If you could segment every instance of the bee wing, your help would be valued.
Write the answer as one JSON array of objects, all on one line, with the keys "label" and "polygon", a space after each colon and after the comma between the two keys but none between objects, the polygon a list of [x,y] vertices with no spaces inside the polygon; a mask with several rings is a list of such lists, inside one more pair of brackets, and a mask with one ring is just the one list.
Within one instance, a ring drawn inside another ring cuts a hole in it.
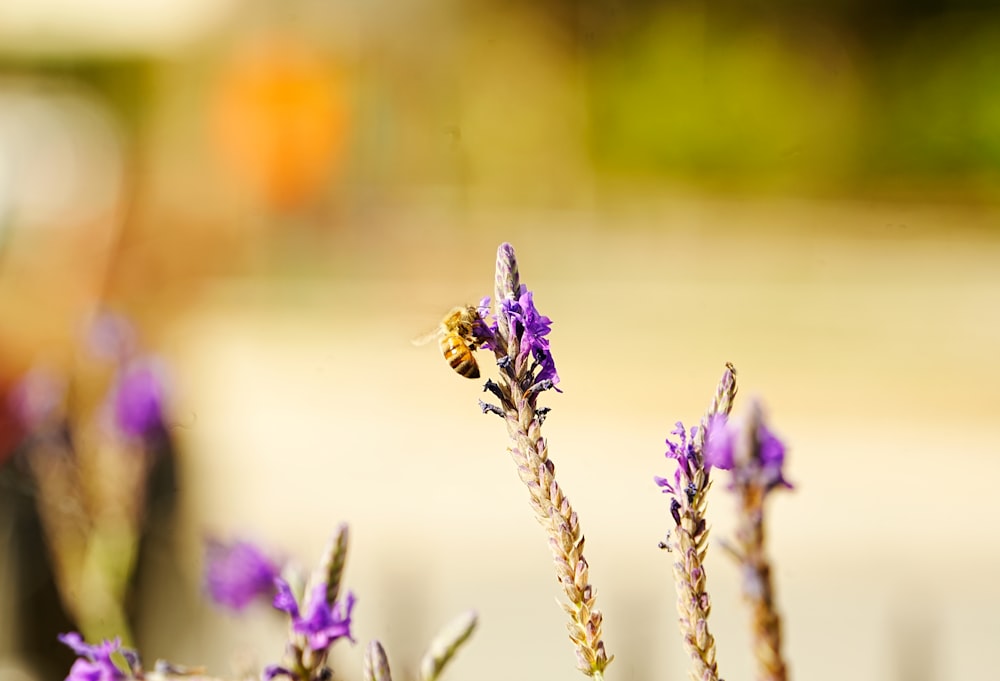
[{"label": "bee wing", "polygon": [[432,330],[411,340],[412,344],[416,346],[424,345],[437,338],[438,338],[441,332],[440,324]]}]

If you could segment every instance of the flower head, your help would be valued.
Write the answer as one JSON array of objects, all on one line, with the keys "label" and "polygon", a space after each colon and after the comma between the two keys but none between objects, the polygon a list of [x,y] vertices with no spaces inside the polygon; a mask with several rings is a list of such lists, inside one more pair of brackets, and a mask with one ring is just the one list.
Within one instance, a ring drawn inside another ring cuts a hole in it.
[{"label": "flower head", "polygon": [[786,449],[784,443],[765,425],[759,406],[754,405],[753,411],[754,417],[746,419],[744,423],[732,422],[721,416],[713,417],[708,429],[705,446],[705,456],[706,464],[733,471],[733,485],[756,484],[768,491],[780,486],[788,488],[793,486],[784,478],[783,469]]},{"label": "flower head", "polygon": [[666,438],[667,451],[665,455],[669,458],[675,460],[677,465],[674,474],[673,482],[666,478],[654,476],[655,483],[662,488],[664,493],[677,494],[683,486],[681,480],[688,480],[692,478],[694,469],[700,465],[698,454],[695,449],[695,443],[698,430],[697,426],[693,427],[688,431],[682,422],[677,422],[671,434],[677,437],[677,441]]},{"label": "flower head", "polygon": [[122,432],[131,437],[139,437],[151,435],[163,427],[165,396],[165,372],[159,363],[150,359],[133,361],[124,367],[113,396],[113,406],[115,423]]},{"label": "flower head", "polygon": [[531,383],[539,390],[554,388],[560,379],[557,373],[547,337],[551,330],[552,320],[538,312],[533,299],[533,292],[521,284],[516,298],[505,298],[500,301],[496,317],[489,318],[489,297],[484,298],[479,305],[480,314],[489,333],[481,344],[483,348],[496,350],[495,344],[490,341],[496,336],[500,327],[508,328],[512,339],[516,339],[518,347],[517,361],[524,362],[530,358],[533,363],[529,371],[534,373]]},{"label": "flower head", "polygon": [[138,667],[138,656],[132,649],[122,649],[120,639],[106,640],[96,645],[87,644],[79,633],[72,632],[58,635],[58,639],[73,650],[78,656],[71,669],[65,681],[123,681],[129,677],[111,660],[111,654],[118,653],[122,655],[131,668]]},{"label": "flower head", "polygon": [[352,623],[351,614],[356,600],[352,592],[348,592],[346,598],[331,605],[327,600],[327,586],[325,582],[319,582],[313,588],[306,602],[303,613],[288,583],[279,577],[274,580],[277,591],[273,603],[274,607],[289,614],[292,620],[292,627],[295,632],[304,636],[310,648],[316,651],[327,650],[336,639],[345,638],[354,641],[350,628]]},{"label": "flower head", "polygon": [[238,541],[228,544],[213,540],[206,542],[205,577],[205,588],[212,600],[221,605],[239,612],[255,599],[261,596],[269,596],[275,592],[275,579],[279,573],[278,565],[250,542]]}]

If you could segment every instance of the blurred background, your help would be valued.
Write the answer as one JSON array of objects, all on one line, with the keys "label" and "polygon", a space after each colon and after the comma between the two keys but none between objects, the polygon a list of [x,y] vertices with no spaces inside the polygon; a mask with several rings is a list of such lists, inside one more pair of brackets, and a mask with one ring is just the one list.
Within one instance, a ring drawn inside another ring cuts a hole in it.
[{"label": "blurred background", "polygon": [[[355,645],[336,649],[337,678],[358,679],[364,643],[381,638],[398,679],[414,678],[420,654],[435,631],[459,610],[476,607],[482,623],[449,678],[575,678],[546,543],[505,449],[505,428],[477,408],[481,386],[450,371],[435,346],[412,347],[452,307],[491,294],[495,246],[510,240],[540,311],[553,319],[552,348],[565,392],[545,395],[550,453],[582,523],[612,664],[608,680],[686,678],[667,554],[656,549],[672,520],[651,476],[670,474],[663,441],[678,419],[692,424],[704,412],[727,360],[740,370],[741,394],[763,397],[773,427],[791,446],[787,474],[797,488],[772,500],[770,538],[792,674],[814,680],[988,678],[996,667],[988,652],[1000,637],[1000,539],[991,482],[999,476],[1000,308],[1000,11],[979,0],[788,2],[471,1],[175,0],[168,2],[5,0],[0,6],[0,524],[0,680],[62,680],[74,658],[53,637],[80,624],[55,590],[35,508],[37,490],[17,465],[26,434],[12,406],[24,375],[41,365],[86,387],[93,376],[80,368],[81,327],[107,308],[131,318],[144,348],[168,366],[169,473],[149,499],[166,507],[137,560],[127,617],[144,658],[205,665],[220,677],[279,660],[285,625],[262,605],[236,617],[209,606],[200,585],[205,536],[246,536],[308,567],[339,523],[349,522],[353,537],[345,584],[357,593]],[[716,549],[707,562],[720,669],[727,679],[750,678],[752,666],[736,568]],[[719,483],[709,511],[716,540],[730,532],[732,501]]]}]

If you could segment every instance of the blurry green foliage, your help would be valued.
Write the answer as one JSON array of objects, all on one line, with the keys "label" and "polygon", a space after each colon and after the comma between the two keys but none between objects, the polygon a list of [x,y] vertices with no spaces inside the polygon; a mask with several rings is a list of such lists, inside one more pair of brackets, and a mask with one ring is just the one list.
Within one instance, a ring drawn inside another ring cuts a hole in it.
[{"label": "blurry green foliage", "polygon": [[790,19],[753,20],[707,12],[702,5],[688,4],[657,12],[648,22],[586,54],[589,77],[590,145],[599,168],[614,173],[698,178],[754,189],[879,191],[904,184],[921,190],[927,183],[952,191],[997,193],[991,187],[1000,169],[1000,13],[946,15],[910,25],[880,42],[866,42],[840,25]]}]

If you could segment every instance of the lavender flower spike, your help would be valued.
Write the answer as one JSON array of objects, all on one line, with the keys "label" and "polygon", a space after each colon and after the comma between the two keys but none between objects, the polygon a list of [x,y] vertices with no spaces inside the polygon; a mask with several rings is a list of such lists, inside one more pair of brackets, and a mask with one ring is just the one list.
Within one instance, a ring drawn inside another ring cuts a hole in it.
[{"label": "lavender flower spike", "polygon": [[786,681],[787,667],[781,653],[781,621],[776,605],[770,563],[765,548],[764,500],[773,489],[792,486],[784,479],[782,471],[785,455],[785,446],[765,425],[762,406],[754,400],[742,424],[733,424],[723,417],[713,419],[706,441],[706,458],[716,461],[718,466],[732,469],[732,489],[738,497],[738,515],[736,531],[736,545],[732,552],[740,563],[744,578],[743,595],[752,612],[752,630],[754,650],[758,668],[756,677],[761,681]]},{"label": "lavender flower spike", "polygon": [[390,669],[386,654],[383,647],[379,641],[374,640],[369,643],[365,653],[363,665],[363,681],[392,681]]},{"label": "lavender flower spike", "polygon": [[[333,539],[320,564],[313,573],[303,595],[295,593],[289,583],[280,577],[274,580],[276,591],[273,603],[275,608],[286,613],[290,622],[288,642],[285,656],[281,664],[266,667],[265,680],[284,677],[300,681],[318,681],[331,678],[333,673],[326,664],[332,644],[342,638],[354,641],[351,629],[353,608],[357,599],[349,591],[343,599],[337,600],[343,568],[346,560],[347,540],[347,526],[341,526]],[[331,586],[332,579],[336,581],[336,586]]]},{"label": "lavender flower spike", "polygon": [[589,566],[583,554],[584,540],[576,514],[555,478],[555,466],[548,456],[547,443],[539,431],[548,409],[538,409],[537,399],[544,391],[554,388],[559,379],[547,339],[552,321],[537,312],[532,292],[521,283],[513,247],[505,242],[498,248],[492,322],[489,326],[492,337],[485,345],[496,354],[500,381],[489,388],[499,400],[500,406],[489,405],[483,410],[501,413],[505,419],[510,440],[509,451],[516,464],[519,476],[529,491],[531,504],[537,519],[548,535],[558,579],[568,600],[563,607],[570,617],[569,635],[575,645],[579,669],[585,674],[599,680],[612,658],[607,655],[602,638],[602,615],[595,607],[595,591],[589,580]]},{"label": "lavender flower spike", "polygon": [[669,535],[667,545],[675,559],[673,569],[680,629],[692,663],[691,678],[697,681],[719,681],[714,640],[708,626],[711,604],[707,589],[704,562],[707,549],[708,528],[705,516],[711,469],[703,453],[707,424],[719,415],[729,415],[736,392],[736,372],[731,364],[727,364],[711,404],[700,426],[686,431],[681,423],[673,432],[678,438],[677,443],[669,440],[667,456],[677,462],[673,480],[658,477],[655,482],[671,497],[670,510],[676,528]]}]

